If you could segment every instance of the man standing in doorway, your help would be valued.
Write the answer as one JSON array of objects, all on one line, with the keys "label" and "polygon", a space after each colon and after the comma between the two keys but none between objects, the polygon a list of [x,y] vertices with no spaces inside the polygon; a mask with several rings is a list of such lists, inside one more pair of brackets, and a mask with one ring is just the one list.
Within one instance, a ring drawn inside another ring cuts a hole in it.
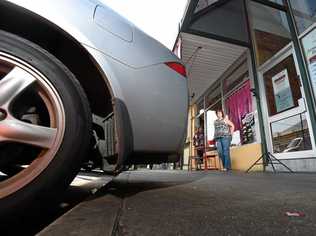
[{"label": "man standing in doorway", "polygon": [[204,136],[204,132],[202,127],[199,127],[193,138],[194,147],[196,148],[198,158],[196,163],[197,167],[197,169],[201,169],[201,165],[203,162],[203,157],[205,148],[204,147],[204,141],[205,143]]}]

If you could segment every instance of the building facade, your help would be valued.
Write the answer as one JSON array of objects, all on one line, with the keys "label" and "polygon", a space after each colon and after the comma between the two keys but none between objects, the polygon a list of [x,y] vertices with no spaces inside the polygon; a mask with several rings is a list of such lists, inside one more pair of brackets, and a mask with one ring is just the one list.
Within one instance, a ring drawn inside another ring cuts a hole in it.
[{"label": "building facade", "polygon": [[194,155],[195,150],[192,144],[192,136],[198,127],[204,127],[206,147],[212,145],[214,129],[215,110],[222,108],[234,123],[236,127],[232,142],[233,146],[231,150],[233,169],[242,170],[246,169],[263,153],[269,152],[279,159],[295,171],[316,171],[316,114],[315,110],[316,98],[316,0],[190,0],[188,4],[181,25],[174,51],[182,60],[187,67],[190,91],[190,113],[188,123],[188,134],[185,152],[186,157]]}]

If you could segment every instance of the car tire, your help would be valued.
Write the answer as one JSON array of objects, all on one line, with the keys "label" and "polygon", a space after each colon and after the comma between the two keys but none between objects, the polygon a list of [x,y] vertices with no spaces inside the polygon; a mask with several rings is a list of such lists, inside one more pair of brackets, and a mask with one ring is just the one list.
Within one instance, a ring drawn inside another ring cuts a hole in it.
[{"label": "car tire", "polygon": [[[0,99],[0,172],[2,164],[4,172],[10,171],[9,165],[19,164],[24,167],[22,171],[18,171],[11,175],[3,176],[0,183],[0,219],[8,218],[14,214],[20,213],[28,207],[46,205],[57,199],[62,191],[69,185],[79,170],[89,145],[91,134],[91,113],[86,95],[79,83],[69,69],[54,56],[37,45],[25,39],[7,32],[0,31],[0,95],[8,98]],[[27,110],[35,110],[34,114],[23,114]],[[24,150],[14,153],[15,147],[20,147]],[[26,115],[33,121],[25,122]]]}]

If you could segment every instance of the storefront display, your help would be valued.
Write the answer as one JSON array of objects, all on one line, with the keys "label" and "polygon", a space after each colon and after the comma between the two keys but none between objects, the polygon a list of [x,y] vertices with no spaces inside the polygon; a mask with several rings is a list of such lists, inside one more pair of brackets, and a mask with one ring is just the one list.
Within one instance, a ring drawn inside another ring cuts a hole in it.
[{"label": "storefront display", "polygon": [[[235,132],[233,136],[233,140],[232,145],[238,146],[243,144],[250,143],[254,142],[254,120],[252,110],[253,112],[252,96],[250,91],[251,89],[250,80],[244,80],[246,81],[241,80],[241,84],[237,85],[237,89],[233,87],[231,91],[227,91],[229,95],[225,99],[225,105],[224,105],[226,113],[235,126]],[[216,113],[216,109],[222,109],[222,100],[219,96],[218,100],[209,107],[206,112],[206,125],[207,137],[206,141],[209,143],[213,141],[214,137],[214,123],[217,118]],[[206,97],[207,100],[210,97],[215,94],[222,94],[217,90],[212,90]],[[244,128],[248,129],[244,132]]]},{"label": "storefront display", "polygon": [[[247,115],[248,114],[252,112],[252,96],[250,91],[251,87],[250,85],[250,81],[248,80],[236,91],[230,96],[226,99],[225,105],[229,119],[233,122],[235,126],[235,130],[236,130],[240,131],[240,135],[241,143],[244,144],[244,131],[245,125],[249,123],[243,121]],[[250,137],[249,140],[245,139],[246,143],[250,143]],[[250,128],[252,131],[251,126],[249,122]]]},{"label": "storefront display", "polygon": [[[199,117],[207,135],[206,141],[209,146],[213,138],[214,128],[215,112],[218,108],[223,110],[235,126],[235,131],[232,137],[231,155],[233,168],[239,170],[249,166],[251,161],[242,166],[248,156],[250,160],[259,156],[262,150],[271,153],[296,170],[315,171],[316,161],[315,157],[316,149],[315,142],[316,130],[314,108],[314,100],[316,93],[316,0],[277,0],[259,1],[255,0],[243,1],[222,1],[211,5],[217,1],[191,0],[189,4],[191,11],[186,12],[181,30],[181,36],[183,40],[183,61],[188,61],[195,49],[203,46],[196,65],[190,66],[191,73],[189,79],[190,90],[195,91],[196,98],[192,99],[191,103],[194,107],[203,100],[205,113]],[[252,35],[252,43],[247,39]],[[224,23],[218,27],[218,22]]]},{"label": "storefront display", "polygon": [[243,116],[242,123],[242,135],[241,133],[242,139],[242,143],[245,144],[253,143],[254,142],[255,132],[255,123],[254,116],[253,112],[251,112]]}]

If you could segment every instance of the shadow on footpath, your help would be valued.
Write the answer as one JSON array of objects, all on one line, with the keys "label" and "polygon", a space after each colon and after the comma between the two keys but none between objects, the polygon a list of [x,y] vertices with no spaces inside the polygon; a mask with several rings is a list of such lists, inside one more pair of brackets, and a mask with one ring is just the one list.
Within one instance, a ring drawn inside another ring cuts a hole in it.
[{"label": "shadow on footpath", "polygon": [[[110,194],[122,199],[130,197],[139,193],[151,190],[158,189],[162,189],[177,186],[183,185],[195,182],[205,177],[205,172],[170,171],[151,171],[130,171],[122,174],[115,178],[103,188],[100,189],[91,200],[94,200],[95,198],[102,197],[107,194]],[[163,178],[161,178],[161,173],[164,173]]]}]

